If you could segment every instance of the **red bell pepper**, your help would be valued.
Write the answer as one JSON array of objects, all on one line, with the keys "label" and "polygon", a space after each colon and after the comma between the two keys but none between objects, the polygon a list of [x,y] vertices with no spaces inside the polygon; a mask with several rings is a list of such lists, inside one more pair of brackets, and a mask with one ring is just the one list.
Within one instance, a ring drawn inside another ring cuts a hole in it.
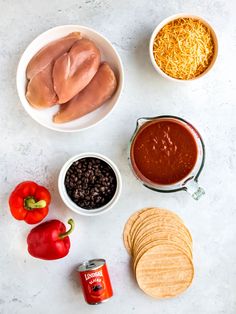
[{"label": "red bell pepper", "polygon": [[49,210],[48,205],[50,204],[51,198],[50,192],[44,187],[39,185],[34,182],[30,181],[25,181],[16,186],[15,190],[11,194],[9,198],[9,204],[11,213],[15,219],[19,220],[23,220],[29,224],[35,224],[43,220],[47,215]]},{"label": "red bell pepper", "polygon": [[73,231],[74,227],[74,221],[70,218],[67,223],[70,224],[70,228],[67,232],[65,225],[61,221],[57,220],[53,220],[42,223],[31,230],[27,238],[28,247],[28,251],[33,257],[46,260],[52,260],[59,259],[65,257],[69,253],[70,245],[70,241],[69,234]]}]

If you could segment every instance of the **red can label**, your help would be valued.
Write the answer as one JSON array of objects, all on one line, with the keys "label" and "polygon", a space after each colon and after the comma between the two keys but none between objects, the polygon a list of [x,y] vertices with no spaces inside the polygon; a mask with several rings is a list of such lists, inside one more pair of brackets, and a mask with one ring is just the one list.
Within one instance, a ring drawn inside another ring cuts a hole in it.
[{"label": "red can label", "polygon": [[111,284],[109,276],[107,269],[106,264],[95,270],[88,270],[80,272],[79,273],[85,299],[89,304],[95,304],[103,302],[107,299],[111,297],[112,297],[113,293]]}]

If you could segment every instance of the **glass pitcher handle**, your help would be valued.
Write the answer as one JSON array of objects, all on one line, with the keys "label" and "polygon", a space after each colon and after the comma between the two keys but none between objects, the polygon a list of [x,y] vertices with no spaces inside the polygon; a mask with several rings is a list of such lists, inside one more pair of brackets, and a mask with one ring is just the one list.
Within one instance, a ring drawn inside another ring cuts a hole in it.
[{"label": "glass pitcher handle", "polygon": [[205,194],[205,190],[201,187],[198,184],[198,182],[192,179],[192,180],[187,181],[184,185],[185,190],[196,200],[198,200]]}]

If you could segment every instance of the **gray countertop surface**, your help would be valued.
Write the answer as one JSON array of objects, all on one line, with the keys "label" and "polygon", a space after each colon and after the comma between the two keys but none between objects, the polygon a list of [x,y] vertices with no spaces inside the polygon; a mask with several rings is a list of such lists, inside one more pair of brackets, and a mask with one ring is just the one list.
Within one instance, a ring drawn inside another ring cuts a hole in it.
[{"label": "gray countertop surface", "polygon": [[[67,0],[13,1],[0,0],[0,133],[1,137],[0,172],[1,176],[0,193],[0,230],[1,238],[0,261],[0,314],[28,314],[101,313],[106,314],[127,313],[206,314],[236,314],[236,176],[236,95],[235,82],[236,30],[236,2],[219,0],[186,1],[181,0],[149,1],[140,0],[132,1],[89,0],[83,1]],[[122,98],[113,113],[99,125],[82,133],[62,134],[44,128],[32,120],[23,109],[18,98],[15,83],[16,68],[20,57],[27,45],[40,33],[52,27],[66,24],[78,24],[90,27],[105,35],[117,49],[122,59],[125,73],[125,83]],[[145,295],[138,287],[130,268],[129,259],[122,242],[122,231],[127,218],[139,208],[157,206],[171,209],[181,216],[192,233],[194,244],[195,277],[192,286],[181,296],[168,300],[155,300]],[[134,177],[127,162],[127,145],[134,130],[137,118],[144,116],[155,116],[162,114],[169,114],[181,116],[194,124],[203,136],[207,154],[205,167],[200,178],[200,184],[206,189],[206,195],[196,203],[186,192],[168,194],[156,193],[143,187]],[[188,12],[207,18],[214,27],[219,39],[219,55],[214,69],[205,77],[197,81],[179,84],[166,80],[157,74],[150,63],[148,53],[148,41],[152,31],[159,22],[166,17],[179,12]],[[105,154],[115,162],[121,171],[123,182],[123,190],[120,200],[110,212],[101,216],[92,218],[76,215],[64,206],[58,194],[57,185],[58,172],[65,161],[73,155],[87,151],[94,151]],[[31,226],[13,219],[9,212],[7,201],[10,191],[22,180],[34,180],[47,186],[52,193],[53,200],[49,217],[62,219],[65,223],[72,216],[77,223],[76,231],[71,235],[72,245],[70,253],[66,258],[51,262],[34,259],[27,253],[26,238]],[[106,258],[109,268],[115,296],[105,304],[93,307],[85,304],[75,273],[75,267],[80,261],[96,257]]]}]

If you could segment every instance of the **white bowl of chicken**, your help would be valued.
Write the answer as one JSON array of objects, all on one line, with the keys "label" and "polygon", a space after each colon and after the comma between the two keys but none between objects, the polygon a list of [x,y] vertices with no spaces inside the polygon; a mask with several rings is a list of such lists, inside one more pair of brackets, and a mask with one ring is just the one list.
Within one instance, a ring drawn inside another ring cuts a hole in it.
[{"label": "white bowl of chicken", "polygon": [[66,25],[53,28],[43,33],[31,42],[22,55],[18,65],[16,79],[18,95],[23,106],[30,116],[36,121],[42,125],[50,129],[63,132],[75,132],[84,130],[95,125],[106,117],[113,109],[120,97],[123,86],[123,68],[121,60],[115,48],[104,36],[89,28],[77,25]]}]

